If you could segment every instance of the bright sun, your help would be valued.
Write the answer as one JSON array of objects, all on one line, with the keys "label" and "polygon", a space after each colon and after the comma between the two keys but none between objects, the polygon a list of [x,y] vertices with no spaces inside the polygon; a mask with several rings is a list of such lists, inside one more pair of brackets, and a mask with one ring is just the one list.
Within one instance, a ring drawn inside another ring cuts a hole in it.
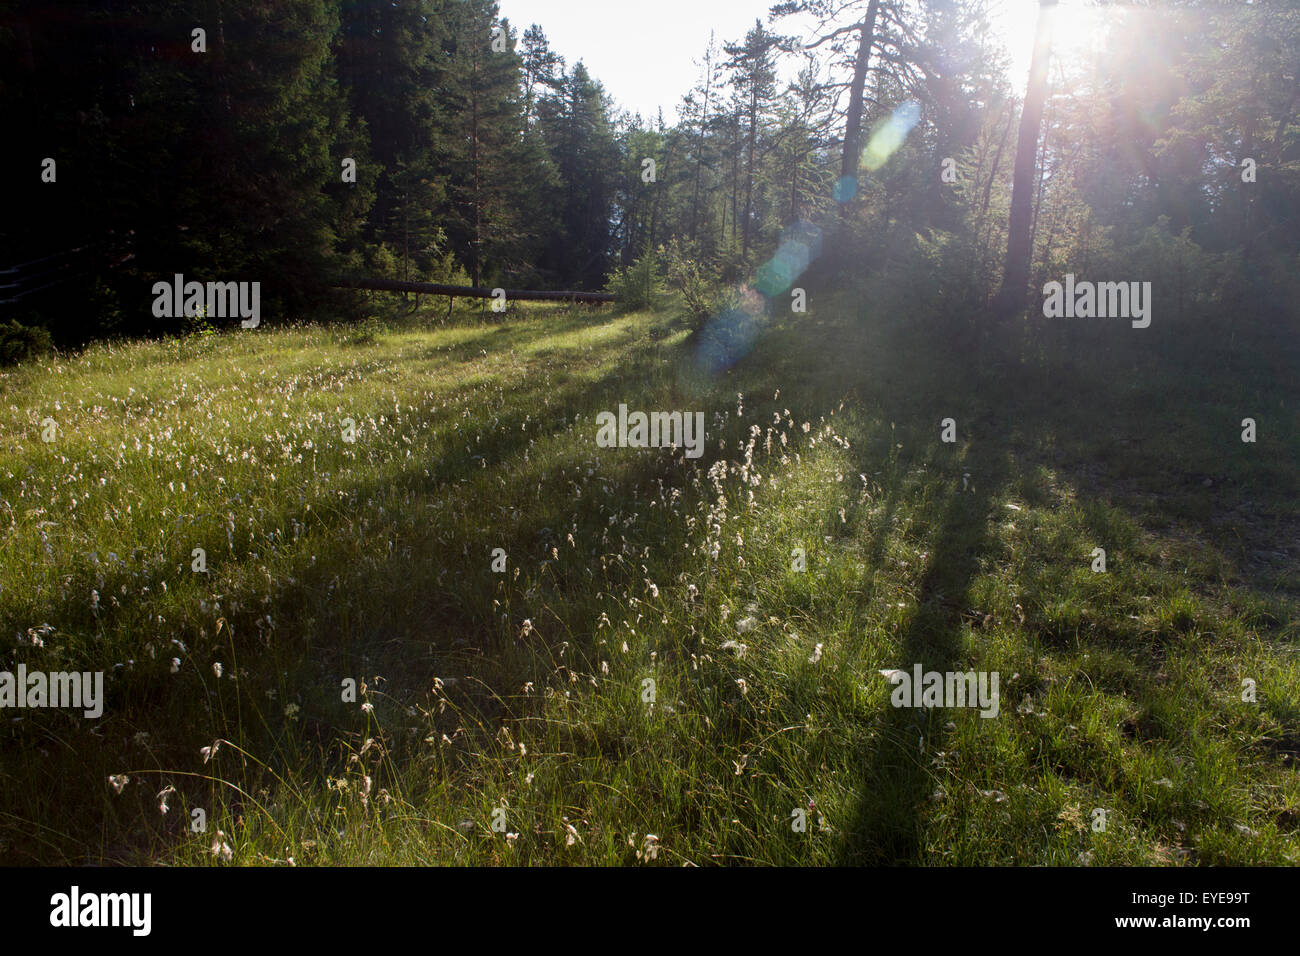
[{"label": "bright sun", "polygon": [[[1061,0],[1052,14],[1052,58],[1072,59],[1088,51],[1102,39],[1103,28],[1107,18],[1106,11],[1095,6],[1087,0]],[[1010,78],[1014,87],[1023,85],[1027,77],[1034,43],[1039,7],[1038,0],[1001,0],[1000,11],[994,16],[1004,36],[1010,58]]]}]

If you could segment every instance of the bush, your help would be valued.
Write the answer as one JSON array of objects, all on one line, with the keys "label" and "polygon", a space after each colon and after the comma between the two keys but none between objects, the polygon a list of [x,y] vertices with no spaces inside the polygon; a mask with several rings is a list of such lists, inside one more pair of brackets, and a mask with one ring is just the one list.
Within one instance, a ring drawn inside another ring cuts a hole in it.
[{"label": "bush", "polygon": [[52,338],[45,328],[24,326],[15,320],[0,324],[0,365],[9,366],[33,359],[49,353],[52,348]]},{"label": "bush", "polygon": [[637,311],[655,308],[664,291],[661,275],[661,250],[649,250],[627,268],[615,268],[607,283],[606,289],[617,296],[619,308],[628,311]]},{"label": "bush", "polygon": [[87,307],[83,315],[88,315],[96,337],[107,337],[119,335],[133,331],[127,327],[117,291],[101,279],[96,278],[91,284],[86,294]]},{"label": "bush", "polygon": [[378,318],[371,316],[356,324],[345,340],[348,345],[369,345],[374,344],[385,330],[385,326]]},{"label": "bush", "polygon": [[692,250],[673,240],[669,245],[661,249],[668,278],[673,288],[680,293],[689,321],[697,328],[719,311],[719,300],[718,281],[713,269],[694,255]]},{"label": "bush", "polygon": [[1139,234],[1135,241],[1116,249],[1108,272],[1116,278],[1128,278],[1152,282],[1154,298],[1161,303],[1164,321],[1172,320],[1184,323],[1213,316],[1218,305],[1215,301],[1216,287],[1221,278],[1220,256],[1202,249],[1190,236],[1190,226],[1177,235],[1171,232],[1168,216],[1161,216],[1155,225],[1148,227]]}]

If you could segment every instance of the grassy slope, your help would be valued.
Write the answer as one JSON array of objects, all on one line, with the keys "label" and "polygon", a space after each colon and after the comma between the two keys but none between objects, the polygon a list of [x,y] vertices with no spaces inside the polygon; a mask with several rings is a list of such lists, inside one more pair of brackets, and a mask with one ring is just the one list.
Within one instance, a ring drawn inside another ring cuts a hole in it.
[{"label": "grassy slope", "polygon": [[[1300,667],[1296,666],[1298,430],[1285,354],[1156,356],[1173,341],[1115,326],[1069,342],[1044,332],[1046,357],[1009,374],[981,375],[880,290],[814,301],[812,313],[774,322],[729,373],[701,370],[693,345],[654,316],[531,310],[501,325],[410,328],[351,345],[344,331],[304,328],[98,349],[54,367],[0,376],[0,633],[10,640],[3,665],[109,670],[109,709],[98,723],[62,712],[26,711],[0,725],[0,861],[162,860],[236,863],[960,863],[1299,863]],[[665,451],[597,448],[595,414],[623,402],[635,410],[704,410],[709,450],[697,463]],[[1002,712],[894,710],[880,668],[999,671]],[[1238,440],[1243,416],[1260,421],[1258,444]],[[957,419],[959,442],[940,443],[939,420]],[[812,806],[807,832],[793,832],[791,811]],[[209,573],[190,571],[192,548],[205,547]],[[193,808],[206,810],[207,833],[187,832]],[[38,438],[47,415],[61,426],[54,444]],[[347,677],[362,683],[356,703],[339,699]],[[1107,548],[1107,574],[1090,572],[1096,546]],[[1242,678],[1257,681],[1258,703],[1241,701]],[[342,442],[340,419],[356,420],[357,442]],[[495,547],[509,553],[506,574],[490,569]],[[1105,832],[1091,829],[1094,807],[1107,811]],[[792,569],[793,549],[806,550],[807,572]],[[509,837],[491,826],[500,806]],[[175,786],[163,815],[156,794]],[[48,623],[41,647],[26,635]],[[106,778],[130,776],[119,795]]]}]

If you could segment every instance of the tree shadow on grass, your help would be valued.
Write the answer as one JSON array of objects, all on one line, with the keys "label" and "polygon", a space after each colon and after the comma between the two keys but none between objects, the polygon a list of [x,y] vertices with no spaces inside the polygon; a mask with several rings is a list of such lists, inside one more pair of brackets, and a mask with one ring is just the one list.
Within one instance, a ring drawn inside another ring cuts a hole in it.
[{"label": "tree shadow on grass", "polygon": [[[988,545],[989,514],[1007,474],[1007,462],[996,453],[976,450],[967,463],[983,477],[975,487],[963,493],[957,485],[947,500],[939,527],[929,545],[930,559],[919,586],[918,602],[900,638],[899,658],[894,666],[911,676],[914,664],[920,664],[923,671],[968,671],[961,639],[961,612],[969,604],[969,590],[977,572],[980,557]],[[864,755],[859,804],[846,828],[838,861],[843,865],[919,863],[922,824],[920,810],[931,793],[931,777],[927,769],[930,755],[943,747],[945,712],[889,707],[871,753]]]},{"label": "tree shadow on grass", "polygon": [[[299,727],[317,743],[307,762],[330,767],[339,739],[356,732],[357,710],[339,704],[341,676],[367,678],[391,667],[401,671],[383,691],[400,698],[459,667],[472,675],[476,658],[514,644],[514,634],[504,634],[493,606],[500,579],[490,573],[489,522],[472,521],[473,510],[492,506],[476,499],[472,477],[517,461],[530,444],[561,436],[574,409],[656,384],[627,374],[635,354],[611,369],[562,381],[529,380],[511,390],[509,407],[485,440],[465,449],[466,441],[440,421],[433,457],[398,459],[380,475],[349,476],[313,501],[279,499],[271,513],[259,516],[260,527],[283,529],[300,522],[306,535],[287,562],[287,580],[268,581],[266,601],[255,602],[256,593],[222,595],[225,633],[202,640],[179,620],[160,633],[142,628],[137,643],[116,642],[117,651],[136,666],[110,671],[103,722],[95,728],[55,711],[38,712],[0,738],[0,779],[10,780],[0,799],[0,853],[13,862],[55,863],[146,859],[157,837],[184,839],[184,814],[160,815],[149,788],[160,772],[193,767],[198,746],[228,735],[279,772],[302,770],[280,759],[287,723],[279,718],[285,701],[303,701]],[[565,480],[552,473],[535,508],[499,542],[537,575],[542,545],[562,546],[565,508],[572,504]],[[388,535],[373,509],[357,514],[359,503],[409,500],[417,505],[446,504],[443,515],[457,519],[444,533],[420,522],[425,509],[396,518],[397,543],[386,558],[354,564],[356,536]],[[111,634],[114,616],[153,619],[152,609],[177,617],[161,595],[140,593],[126,568],[110,575],[101,589],[123,595],[121,609],[102,609]],[[42,617],[64,632],[94,634],[100,623],[70,594],[43,602]],[[629,498],[659,477],[674,478],[666,454],[635,461],[611,482]],[[596,632],[595,621],[562,610],[569,635],[579,634],[584,648]],[[489,720],[503,712],[493,687],[465,702]],[[116,797],[107,791],[107,774],[129,770],[137,784]],[[200,540],[214,557],[225,553],[226,536],[212,529]],[[210,806],[210,796],[178,779],[177,786],[200,806]],[[106,650],[94,641],[87,663],[104,668]],[[258,557],[242,546],[229,560],[254,566]],[[537,412],[546,398],[558,413],[537,426]],[[212,659],[225,661],[229,679],[213,680]],[[351,595],[364,595],[369,614],[353,612]],[[595,514],[577,537],[600,534]],[[146,732],[148,750],[130,742],[136,731]],[[143,645],[160,637],[164,651],[155,655]],[[449,400],[470,396],[474,389],[449,389]],[[183,660],[174,677],[167,670],[173,653]],[[174,634],[189,646],[182,652],[166,642]],[[247,662],[252,674],[238,674],[234,661]],[[263,628],[262,618],[278,622],[273,632]],[[299,758],[313,749],[289,745]],[[367,515],[373,523],[367,532],[358,519]]]}]

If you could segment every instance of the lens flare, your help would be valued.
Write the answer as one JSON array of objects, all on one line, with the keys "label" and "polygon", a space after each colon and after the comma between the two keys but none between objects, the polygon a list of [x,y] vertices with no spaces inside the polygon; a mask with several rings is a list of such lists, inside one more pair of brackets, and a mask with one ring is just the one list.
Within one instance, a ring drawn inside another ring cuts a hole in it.
[{"label": "lens flare", "polygon": [[799,221],[783,229],[776,252],[772,258],[757,269],[754,286],[757,290],[770,298],[786,292],[816,258],[820,256],[822,245],[822,230],[808,221]]},{"label": "lens flare", "polygon": [[892,115],[876,124],[862,158],[862,166],[872,172],[880,169],[901,146],[920,118],[920,107],[916,102],[908,101],[896,108]]},{"label": "lens flare", "polygon": [[751,285],[739,291],[735,304],[710,320],[700,331],[696,358],[697,368],[709,375],[716,375],[729,369],[750,352],[760,333],[762,316],[765,310],[764,298]]}]

